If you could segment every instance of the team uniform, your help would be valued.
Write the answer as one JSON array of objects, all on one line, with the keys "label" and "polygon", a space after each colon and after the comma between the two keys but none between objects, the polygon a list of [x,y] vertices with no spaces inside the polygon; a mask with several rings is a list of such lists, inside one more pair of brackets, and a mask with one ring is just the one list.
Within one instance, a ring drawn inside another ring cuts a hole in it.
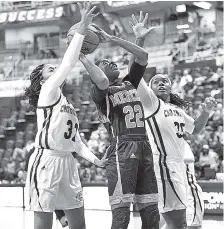
[{"label": "team uniform", "polygon": [[[27,181],[26,184],[28,188],[30,210],[37,211],[52,212],[56,209],[70,209],[83,207],[82,190],[77,168],[72,154],[78,143],[80,138],[78,132],[79,125],[76,113],[73,107],[60,92],[60,96],[56,103],[50,106],[42,107],[37,107],[37,118],[38,130],[35,141],[35,151],[31,156],[29,161]],[[43,85],[41,90],[46,90]]]},{"label": "team uniform", "polygon": [[157,179],[159,198],[159,203],[158,205],[160,213],[168,212],[174,210],[186,209],[187,205],[186,181],[186,176],[184,160],[184,141],[183,136],[185,132],[192,133],[194,128],[194,120],[186,114],[183,110],[176,106],[169,103],[166,103],[157,97],[154,93],[151,88],[147,86],[146,82],[142,79],[137,89],[139,93],[144,110],[146,128],[152,148],[153,153],[154,167]]},{"label": "team uniform", "polygon": [[117,80],[106,90],[99,90],[95,84],[92,88],[91,93],[92,98],[98,109],[101,117],[100,118],[109,132],[111,137],[111,144],[107,150],[107,155],[108,161],[106,165],[106,174],[108,181],[108,188],[110,204],[113,205],[122,202],[135,202],[142,203],[157,202],[158,198],[156,180],[153,165],[153,161],[151,149],[147,138],[145,129],[143,109],[138,93],[133,85],[137,86],[145,72],[146,67],[134,62],[130,70],[130,73],[122,80]]},{"label": "team uniform", "polygon": [[[201,187],[197,184],[195,176],[194,164],[193,162],[186,165],[187,181],[188,181],[187,186],[187,190],[188,202],[186,214],[187,216],[187,225],[190,226],[202,226],[203,217],[204,213],[204,208],[203,193]],[[185,142],[185,157],[190,158],[190,156],[194,162],[194,156],[187,142]]]}]

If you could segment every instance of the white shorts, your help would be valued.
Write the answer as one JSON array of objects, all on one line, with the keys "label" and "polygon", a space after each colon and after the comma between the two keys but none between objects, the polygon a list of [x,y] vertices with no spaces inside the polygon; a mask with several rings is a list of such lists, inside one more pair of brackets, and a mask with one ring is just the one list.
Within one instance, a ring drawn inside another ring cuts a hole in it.
[{"label": "white shorts", "polygon": [[77,167],[74,159],[71,153],[66,153],[49,150],[36,149],[34,153],[31,156],[29,162],[27,179],[26,184],[27,202],[28,200],[29,210],[37,211],[52,212],[56,209],[60,209],[62,210],[78,208],[82,207],[83,205],[82,189]]},{"label": "white shorts", "polygon": [[203,217],[204,213],[204,208],[203,193],[201,187],[196,183],[190,183],[188,186],[188,204],[186,213],[187,221],[187,226],[202,226]]},{"label": "white shorts", "polygon": [[155,159],[154,162],[155,173],[156,175],[158,187],[159,201],[158,206],[160,214],[161,213],[163,213],[175,210],[186,209],[187,205],[187,193],[186,189],[187,179],[185,171],[185,166],[184,162],[181,161],[177,162],[171,161],[173,162],[166,162],[165,166],[162,159],[162,163],[161,163]]}]

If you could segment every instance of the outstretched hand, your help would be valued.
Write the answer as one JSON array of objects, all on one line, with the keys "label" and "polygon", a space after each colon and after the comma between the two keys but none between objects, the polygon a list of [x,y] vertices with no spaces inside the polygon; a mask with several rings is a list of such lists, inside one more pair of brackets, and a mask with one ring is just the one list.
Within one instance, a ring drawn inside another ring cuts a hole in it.
[{"label": "outstretched hand", "polygon": [[135,36],[137,39],[144,38],[153,30],[156,28],[154,27],[147,28],[148,18],[148,13],[146,13],[145,17],[143,17],[143,13],[141,10],[140,13],[139,21],[138,22],[134,14],[132,14],[132,21],[129,22],[129,23],[131,26],[135,35]]},{"label": "outstretched hand", "polygon": [[111,39],[111,35],[110,35],[107,33],[105,31],[95,24],[91,24],[91,26],[95,29],[94,31],[98,36],[100,38],[100,42],[105,43],[105,42],[109,42]]},{"label": "outstretched hand", "polygon": [[91,23],[93,19],[97,14],[95,14],[93,13],[96,8],[96,6],[95,6],[91,8],[91,2],[86,2],[80,3],[81,2],[77,3],[80,11],[81,17],[81,22],[85,22],[85,23],[89,24]]},{"label": "outstretched hand", "polygon": [[214,97],[209,97],[207,98],[206,98],[204,103],[202,105],[203,110],[205,110],[207,112],[211,112],[217,104],[217,103]]}]

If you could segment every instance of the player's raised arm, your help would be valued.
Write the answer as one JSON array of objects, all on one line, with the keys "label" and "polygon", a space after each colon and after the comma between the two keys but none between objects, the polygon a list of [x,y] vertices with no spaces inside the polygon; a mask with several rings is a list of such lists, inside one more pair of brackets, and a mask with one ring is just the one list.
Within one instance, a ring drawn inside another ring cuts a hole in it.
[{"label": "player's raised arm", "polygon": [[103,71],[91,61],[83,54],[81,52],[80,57],[80,61],[81,61],[88,72],[90,76],[90,77],[94,84],[101,90],[105,90],[107,89],[109,85],[109,81],[107,77]]},{"label": "player's raised arm", "polygon": [[99,36],[100,36],[101,42],[110,42],[125,49],[126,50],[136,56],[136,62],[143,66],[144,66],[147,64],[148,60],[148,53],[142,48],[138,46],[137,45],[123,39],[108,34],[103,30],[97,26],[95,24],[94,26],[98,32]]},{"label": "player's raised arm", "polygon": [[212,110],[213,110],[217,103],[214,97],[209,97],[207,98],[206,98],[204,103],[202,104],[202,108],[203,110],[199,117],[194,121],[194,127],[193,134],[198,134],[203,130],[207,123],[209,118],[209,116]]},{"label": "player's raised arm", "polygon": [[[129,22],[129,23],[133,30],[136,40],[135,39],[135,44],[140,47],[144,47],[144,44],[146,36],[149,35],[150,32],[156,28],[154,27],[150,27],[149,29],[147,25],[148,21],[148,14],[147,12],[144,18],[143,13],[141,10],[140,13],[139,19],[138,21],[133,13],[132,16],[132,21]],[[129,69],[130,69],[134,61],[138,62],[138,57],[133,54],[129,62]]]},{"label": "player's raised arm", "polygon": [[45,85],[48,89],[49,90],[53,90],[59,88],[66,78],[68,74],[75,66],[78,60],[83,41],[87,30],[88,25],[91,23],[94,16],[93,12],[96,8],[94,6],[91,10],[91,3],[84,3],[82,6],[81,3],[78,3],[80,10],[81,16],[81,20],[79,26],[66,51],[62,60],[62,62],[59,67],[56,71],[45,83]]}]

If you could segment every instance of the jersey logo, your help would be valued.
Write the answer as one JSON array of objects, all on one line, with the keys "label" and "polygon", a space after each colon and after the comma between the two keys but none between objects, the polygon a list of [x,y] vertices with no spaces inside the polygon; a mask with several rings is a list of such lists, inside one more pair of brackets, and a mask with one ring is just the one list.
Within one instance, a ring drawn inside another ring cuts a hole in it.
[{"label": "jersey logo", "polygon": [[130,158],[136,158],[135,154],[133,152],[132,155],[131,154]]},{"label": "jersey logo", "polygon": [[113,107],[117,106],[118,105],[124,104],[129,102],[133,102],[140,101],[140,98],[138,93],[136,89],[132,89],[130,90],[125,90],[117,92],[112,95],[109,96],[110,99],[113,105]]}]

